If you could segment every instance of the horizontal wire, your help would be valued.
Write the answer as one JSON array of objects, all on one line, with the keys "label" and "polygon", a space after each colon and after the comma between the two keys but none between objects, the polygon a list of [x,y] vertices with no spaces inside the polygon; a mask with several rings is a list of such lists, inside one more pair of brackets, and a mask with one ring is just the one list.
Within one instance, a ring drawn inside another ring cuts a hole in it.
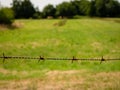
[{"label": "horizontal wire", "polygon": [[7,59],[33,59],[46,60],[74,60],[72,61],[78,60],[87,61],[85,60],[92,61],[102,61],[100,60],[105,61],[118,60],[120,60],[120,58],[110,58],[112,59],[108,58],[110,59],[100,58],[51,58],[37,57],[33,57],[23,56],[25,57],[21,56],[4,56],[0,57],[0,58]]}]

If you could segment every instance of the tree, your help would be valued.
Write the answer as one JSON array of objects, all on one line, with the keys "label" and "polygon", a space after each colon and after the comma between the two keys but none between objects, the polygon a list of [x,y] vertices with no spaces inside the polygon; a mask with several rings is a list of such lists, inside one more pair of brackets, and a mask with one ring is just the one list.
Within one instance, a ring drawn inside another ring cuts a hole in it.
[{"label": "tree", "polygon": [[106,17],[106,5],[104,4],[106,4],[108,0],[96,0],[96,15],[100,17]]},{"label": "tree", "polygon": [[62,3],[58,5],[57,4],[56,11],[56,15],[59,16],[71,17],[75,15],[77,13],[75,12],[76,10],[75,6],[71,5],[73,4],[69,2],[64,2]]},{"label": "tree", "polygon": [[41,12],[40,12],[38,7],[36,7],[35,11],[36,11],[33,16],[34,19],[38,19],[42,18],[42,16]]},{"label": "tree", "polygon": [[106,7],[107,13],[106,11],[107,15],[107,16],[111,17],[115,17],[119,15],[120,15],[120,3],[118,1],[114,0],[109,0],[107,4],[106,2]]},{"label": "tree", "polygon": [[15,18],[22,18],[22,13],[21,9],[22,1],[20,0],[13,0],[12,8],[15,14]]},{"label": "tree", "polygon": [[50,5],[45,6],[42,13],[43,13],[43,17],[46,18],[48,16],[56,17],[55,16],[55,14],[56,10],[53,5],[49,4]]},{"label": "tree", "polygon": [[28,18],[33,17],[33,16],[35,12],[35,7],[34,9],[32,2],[31,4],[30,0],[24,0],[22,3],[21,7],[22,15],[24,18]]},{"label": "tree", "polygon": [[82,13],[80,9],[80,5],[81,1],[76,0],[72,0],[74,1],[71,1],[72,6],[76,7],[75,8],[75,14],[77,15],[81,15]]},{"label": "tree", "polygon": [[12,6],[13,10],[15,13],[15,17],[18,18],[28,18],[33,17],[34,13],[35,13],[35,9],[33,5],[30,1],[31,0],[22,0],[24,1],[18,0],[13,0],[13,2]]},{"label": "tree", "polygon": [[96,9],[95,4],[95,0],[91,0],[91,2],[90,2],[88,10],[87,15],[92,17],[95,16],[96,16]]},{"label": "tree", "polygon": [[120,11],[120,3],[116,0],[96,0],[96,12],[97,16],[102,17],[113,17],[118,16],[118,15]]},{"label": "tree", "polygon": [[12,9],[8,8],[1,8],[0,11],[0,24],[12,24],[12,23],[14,20],[14,11],[13,13]]},{"label": "tree", "polygon": [[79,8],[80,6],[81,15],[87,15],[88,13],[90,2],[87,0],[80,0],[80,4]]},{"label": "tree", "polygon": [[102,17],[116,17],[120,16],[120,2],[119,4],[118,0],[72,0],[69,2],[65,2],[58,4],[55,8],[54,6],[50,4],[44,7],[43,11],[42,12],[42,13],[39,12],[37,8],[36,10],[33,5],[30,1],[31,0],[13,0],[13,3],[12,8],[15,13],[15,18],[37,18],[41,17],[41,14],[44,19],[45,18],[48,16],[57,17],[55,16],[69,17],[67,18],[71,17],[70,18],[76,15],[83,15]]}]

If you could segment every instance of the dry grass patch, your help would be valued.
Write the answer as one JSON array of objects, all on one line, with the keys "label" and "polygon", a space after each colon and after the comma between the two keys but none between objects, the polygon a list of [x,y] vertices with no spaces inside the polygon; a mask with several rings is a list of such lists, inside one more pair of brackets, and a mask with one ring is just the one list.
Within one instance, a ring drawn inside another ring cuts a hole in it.
[{"label": "dry grass patch", "polygon": [[13,27],[18,28],[22,28],[24,25],[25,24],[19,21],[15,21],[12,25]]},{"label": "dry grass patch", "polygon": [[120,72],[106,72],[94,73],[94,74],[85,70],[74,70],[64,71],[60,71],[54,70],[56,71],[50,71],[46,72],[46,76],[43,78],[42,79],[38,78],[29,79],[21,80],[16,80],[4,81],[0,81],[0,89],[3,90],[89,90],[119,90],[120,88]]},{"label": "dry grass patch", "polygon": [[89,77],[86,79],[87,83],[86,81],[86,86],[89,86],[89,90],[120,90],[120,79],[119,75],[120,77],[120,72],[100,72],[102,73],[97,73],[91,76],[87,76]]},{"label": "dry grass patch", "polygon": [[[69,87],[71,85],[75,85],[76,83],[78,84],[82,84],[84,80],[84,78],[83,80],[80,74],[79,76],[80,71],[75,70],[65,71],[59,71],[55,70],[57,71],[50,71],[46,72],[46,77],[42,79],[37,78],[33,79],[19,80],[2,81],[0,81],[0,84],[3,86],[0,86],[0,89],[5,90],[56,90],[67,89],[67,87]],[[85,71],[81,71],[81,73],[83,72]]]}]

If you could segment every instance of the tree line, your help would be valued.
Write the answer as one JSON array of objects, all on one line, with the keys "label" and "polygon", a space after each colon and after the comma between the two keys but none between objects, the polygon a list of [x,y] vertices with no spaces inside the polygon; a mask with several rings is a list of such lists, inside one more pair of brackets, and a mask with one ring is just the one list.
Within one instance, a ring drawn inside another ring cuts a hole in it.
[{"label": "tree line", "polygon": [[18,18],[46,18],[50,16],[55,18],[60,17],[58,16],[72,18],[77,15],[83,16],[98,17],[120,17],[120,2],[119,4],[118,0],[78,0],[80,1],[76,0],[72,0],[69,2],[65,2],[61,3],[56,6],[54,6],[51,4],[48,5],[44,7],[45,8],[41,11],[39,11],[39,9],[34,7],[34,5],[29,1],[31,0],[22,0],[24,1],[18,0],[13,0],[12,7],[12,8],[15,13],[15,17]]},{"label": "tree line", "polygon": [[[30,0],[13,0],[12,5],[12,7],[8,9],[9,8],[4,9],[6,8],[1,8],[1,5],[0,8],[0,20],[2,19],[4,21],[3,17],[4,18],[6,18],[9,14],[11,17],[9,18],[13,19],[13,17],[18,18],[16,19],[23,18],[27,18],[25,19],[32,18],[36,18],[34,19],[43,18],[56,18],[61,17],[72,18],[76,18],[78,16],[82,16],[99,17],[120,17],[120,2],[117,0],[78,0],[80,1],[76,0],[72,0],[68,2],[63,2],[55,6],[51,4],[46,5],[41,12],[40,10],[39,12],[39,9],[34,7],[34,6]],[[6,14],[8,15],[5,15]]]},{"label": "tree line", "polygon": [[59,16],[72,17],[76,15],[88,16],[93,17],[119,17],[120,15],[120,3],[116,0],[78,0],[80,1],[76,0],[75,0],[68,2],[64,2],[60,4],[55,7],[52,6],[54,5],[50,5],[44,6],[46,7],[42,10],[44,11],[42,12],[44,17],[51,15],[55,17],[55,16]]}]

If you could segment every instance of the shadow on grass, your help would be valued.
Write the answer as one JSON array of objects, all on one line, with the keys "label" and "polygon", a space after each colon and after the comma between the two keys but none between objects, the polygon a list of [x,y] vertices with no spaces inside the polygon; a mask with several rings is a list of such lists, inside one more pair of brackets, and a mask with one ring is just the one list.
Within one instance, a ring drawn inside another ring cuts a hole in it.
[{"label": "shadow on grass", "polygon": [[19,28],[13,25],[10,25],[0,24],[0,30],[8,30],[6,29],[11,30],[13,30],[17,28]]},{"label": "shadow on grass", "polygon": [[14,30],[20,28],[24,27],[23,26],[23,23],[19,22],[15,22],[11,24],[0,24],[0,30],[8,30],[6,29],[10,30]]}]

